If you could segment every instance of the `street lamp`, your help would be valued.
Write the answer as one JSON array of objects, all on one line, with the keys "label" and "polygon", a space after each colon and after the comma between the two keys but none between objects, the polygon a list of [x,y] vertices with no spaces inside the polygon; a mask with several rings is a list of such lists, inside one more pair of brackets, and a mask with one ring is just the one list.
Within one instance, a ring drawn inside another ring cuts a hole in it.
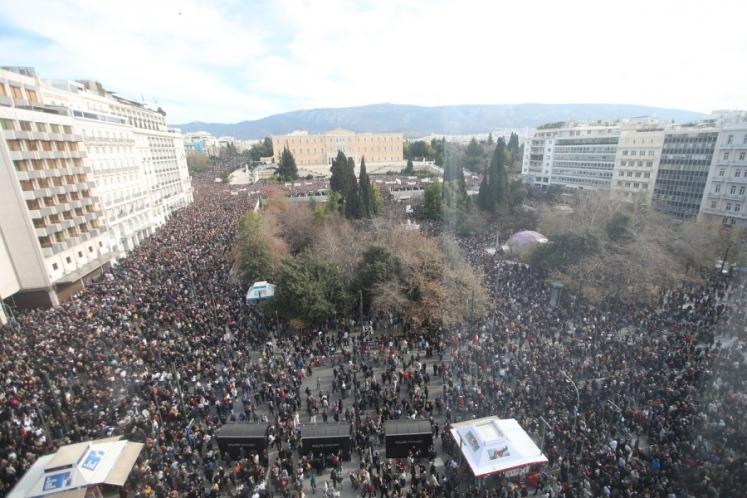
[{"label": "street lamp", "polygon": [[561,370],[560,372],[572,386],[575,391],[577,400],[576,406],[574,410],[574,428],[577,424],[577,418],[578,412],[580,408],[580,394],[576,384],[564,370]]}]

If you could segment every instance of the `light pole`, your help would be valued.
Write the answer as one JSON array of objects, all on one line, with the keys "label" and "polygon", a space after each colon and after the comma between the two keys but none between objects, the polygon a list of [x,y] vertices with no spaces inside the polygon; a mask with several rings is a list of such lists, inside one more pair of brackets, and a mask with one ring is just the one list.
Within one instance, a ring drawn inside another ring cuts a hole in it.
[{"label": "light pole", "polygon": [[576,394],[577,402],[574,411],[574,429],[577,424],[577,418],[578,412],[580,408],[580,394],[576,384],[564,370],[561,370],[561,373],[572,386]]}]

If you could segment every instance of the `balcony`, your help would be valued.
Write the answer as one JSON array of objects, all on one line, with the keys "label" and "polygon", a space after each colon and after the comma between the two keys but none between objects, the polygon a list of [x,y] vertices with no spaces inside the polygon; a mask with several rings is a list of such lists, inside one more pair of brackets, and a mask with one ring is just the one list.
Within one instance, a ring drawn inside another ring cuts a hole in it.
[{"label": "balcony", "polygon": [[32,132],[23,130],[5,130],[5,138],[9,140],[14,139],[28,139],[32,138]]}]

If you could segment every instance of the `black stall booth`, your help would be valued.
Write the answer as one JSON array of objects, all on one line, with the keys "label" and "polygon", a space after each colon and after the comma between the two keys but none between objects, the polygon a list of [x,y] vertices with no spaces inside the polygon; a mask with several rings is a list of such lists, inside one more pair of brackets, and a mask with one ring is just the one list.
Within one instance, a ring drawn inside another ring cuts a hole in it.
[{"label": "black stall booth", "polygon": [[411,450],[414,455],[426,455],[432,446],[433,438],[431,425],[428,420],[414,420],[404,419],[402,420],[392,420],[385,422],[385,440],[386,458],[406,458],[410,453]]},{"label": "black stall booth", "polygon": [[256,452],[260,454],[267,446],[267,424],[257,424],[235,423],[225,425],[216,433],[216,437],[220,452],[229,455],[233,458],[239,458],[243,456],[247,456],[252,452]]},{"label": "black stall booth", "polygon": [[301,454],[306,455],[313,451],[316,456],[323,454],[330,455],[339,451],[342,460],[349,461],[351,457],[351,448],[350,429],[347,424],[336,424],[332,425],[324,424],[319,425],[307,425],[303,427],[301,439]]}]

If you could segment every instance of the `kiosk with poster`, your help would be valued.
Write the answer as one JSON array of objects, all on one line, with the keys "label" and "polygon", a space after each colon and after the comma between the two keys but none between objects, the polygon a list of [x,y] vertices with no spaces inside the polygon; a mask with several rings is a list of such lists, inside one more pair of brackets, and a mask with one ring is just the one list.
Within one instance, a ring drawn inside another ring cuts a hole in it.
[{"label": "kiosk with poster", "polygon": [[330,455],[339,451],[342,460],[349,461],[351,457],[351,448],[350,429],[347,424],[341,424],[329,425],[325,424],[323,425],[307,425],[303,427],[301,441],[301,454],[306,455],[313,451],[315,455],[325,454]]},{"label": "kiosk with poster", "polygon": [[386,458],[406,458],[412,452],[413,455],[425,456],[432,446],[433,438],[431,425],[428,420],[415,420],[404,419],[400,420],[390,420],[385,423],[385,440]]},{"label": "kiosk with poster", "polygon": [[260,454],[267,446],[267,424],[254,424],[236,423],[224,425],[216,434],[217,442],[221,453],[230,455],[233,458],[239,458],[249,455],[252,451]]},{"label": "kiosk with poster", "polygon": [[461,422],[453,424],[450,432],[475,477],[481,478],[497,474],[508,476],[522,475],[528,473],[532,467],[547,464],[547,459],[525,431],[521,427],[515,419],[502,419],[494,416]]}]

